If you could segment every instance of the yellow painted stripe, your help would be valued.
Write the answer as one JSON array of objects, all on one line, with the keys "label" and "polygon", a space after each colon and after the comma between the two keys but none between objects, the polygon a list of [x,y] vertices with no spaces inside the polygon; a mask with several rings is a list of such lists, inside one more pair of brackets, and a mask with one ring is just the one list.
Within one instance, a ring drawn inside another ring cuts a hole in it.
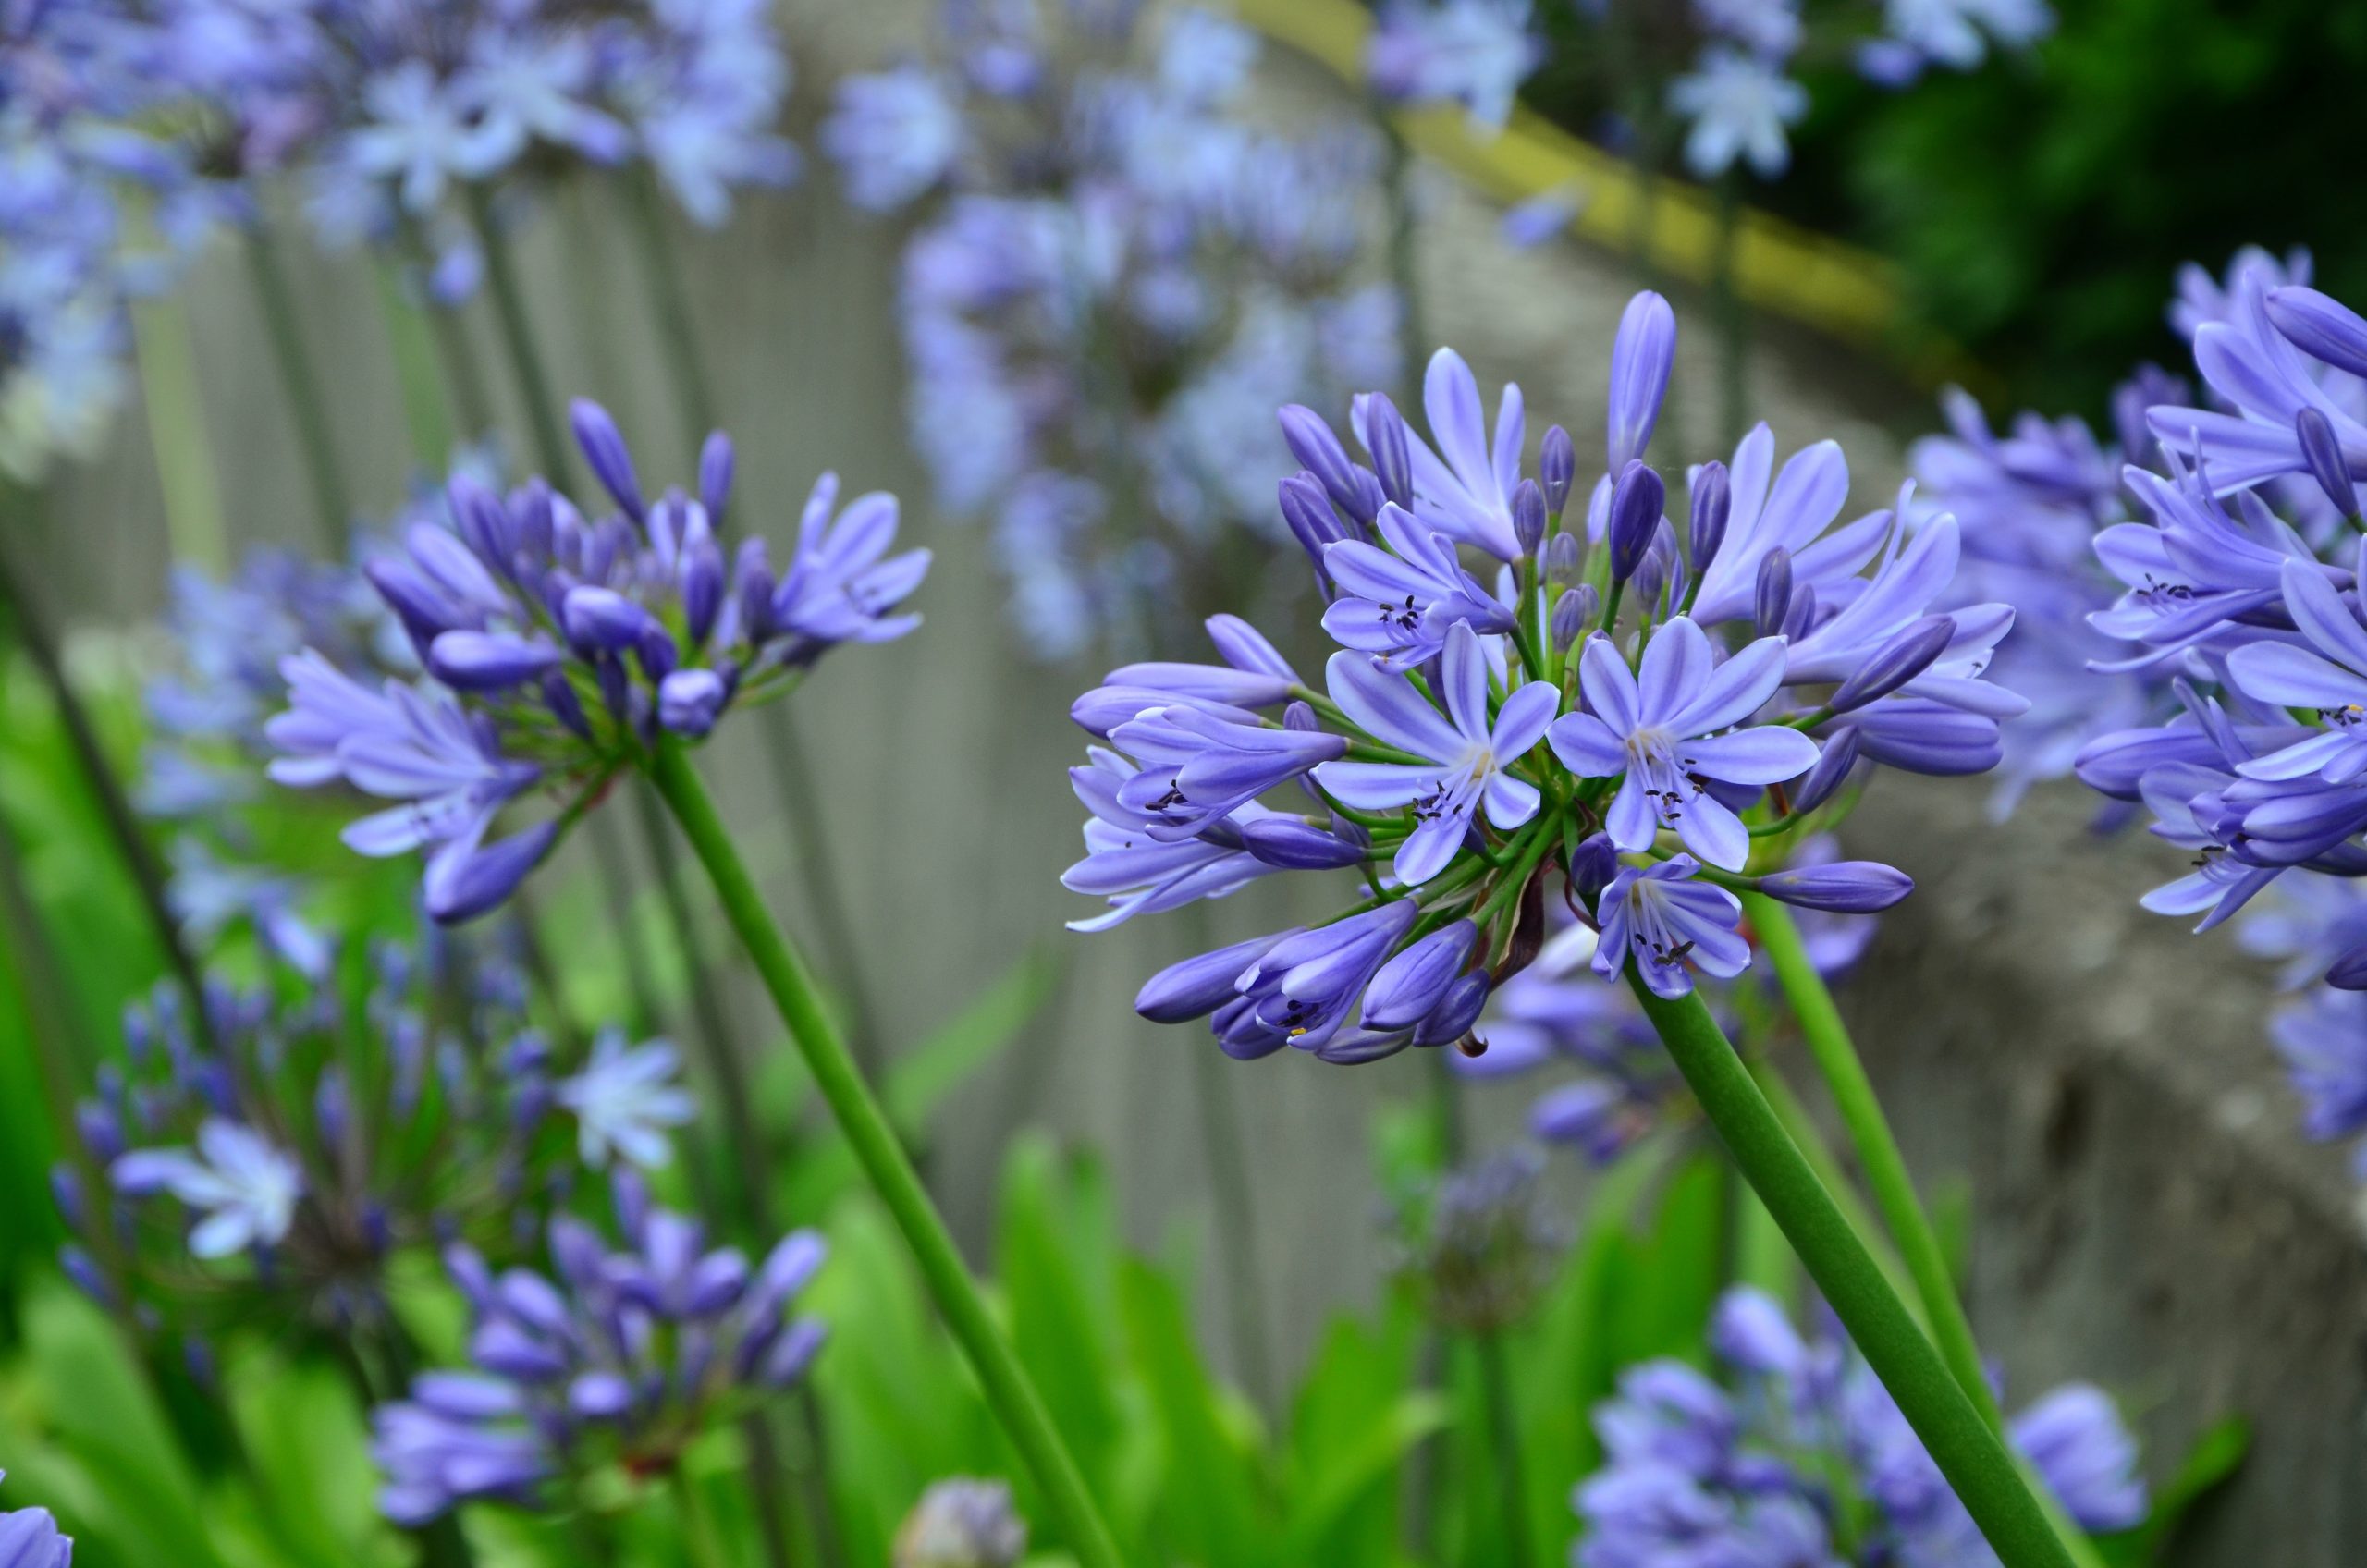
[{"label": "yellow painted stripe", "polygon": [[[1447,106],[1393,111],[1391,120],[1408,145],[1499,200],[1513,203],[1554,191],[1570,190],[1581,202],[1569,226],[1578,237],[1617,253],[1633,255],[1678,280],[1706,288],[1714,275],[1718,224],[1715,197],[1699,186],[1665,177],[1646,182],[1631,165],[1520,105],[1501,135],[1475,132],[1462,111]],[[1879,256],[1746,205],[1738,214],[1735,261],[1735,291],[1750,308],[1802,325],[1889,361],[1921,383],[1987,380],[1958,349],[1928,333],[1909,331],[1900,306],[1895,267]],[[1370,16],[1355,0],[1232,0],[1236,16],[1271,39],[1313,58],[1352,84],[1360,84]]]}]

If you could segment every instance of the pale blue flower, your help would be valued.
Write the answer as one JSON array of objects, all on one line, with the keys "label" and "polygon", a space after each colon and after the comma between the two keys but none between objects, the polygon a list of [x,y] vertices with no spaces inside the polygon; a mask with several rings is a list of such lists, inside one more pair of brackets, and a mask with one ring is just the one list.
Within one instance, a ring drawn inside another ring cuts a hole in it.
[{"label": "pale blue flower", "polygon": [[192,1255],[208,1260],[276,1243],[288,1236],[303,1187],[301,1172],[294,1159],[246,1125],[216,1117],[201,1125],[195,1148],[137,1149],[116,1159],[109,1172],[117,1190],[133,1197],[167,1192],[202,1216],[188,1241]]}]

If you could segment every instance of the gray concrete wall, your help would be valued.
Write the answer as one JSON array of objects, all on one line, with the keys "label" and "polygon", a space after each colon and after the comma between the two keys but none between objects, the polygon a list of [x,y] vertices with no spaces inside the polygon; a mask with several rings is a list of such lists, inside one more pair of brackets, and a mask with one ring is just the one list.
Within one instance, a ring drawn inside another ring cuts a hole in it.
[{"label": "gray concrete wall", "polygon": [[[2260,1424],[2259,1456],[2182,1560],[2335,1568],[2367,1556],[2361,1417],[2367,1410],[2366,1273],[2350,1190],[2333,1156],[2302,1146],[2258,1026],[2268,982],[2226,948],[2139,913],[2132,900],[2166,864],[2148,845],[2089,839],[2076,791],[2042,791],[2007,834],[1982,821],[1976,790],[1891,778],[1877,791],[1854,846],[1905,865],[1921,883],[1847,998],[1919,1172],[1969,1175],[1977,1199],[1974,1313],[2015,1390],[2089,1375],[2132,1396],[2158,1462],[2218,1413],[2242,1409]],[[832,659],[795,705],[819,773],[819,815],[886,1036],[917,1037],[1037,942],[1059,941],[1071,965],[1060,996],[1005,1064],[961,1096],[940,1131],[936,1182],[964,1237],[983,1235],[1000,1150],[1017,1125],[1046,1125],[1109,1150],[1137,1239],[1206,1227],[1209,1202],[1195,1098],[1203,1034],[1147,1026],[1127,1006],[1140,977],[1191,945],[1182,922],[1150,920],[1094,939],[1059,932],[1079,907],[1055,879],[1077,851],[1080,816],[1061,771],[1080,752],[1065,705],[1094,671],[1031,663],[1001,624],[1001,592],[976,533],[934,515],[901,438],[901,371],[891,322],[895,230],[847,214],[822,181],[749,207],[726,233],[687,242],[700,324],[742,452],[742,525],[781,533],[817,469],[905,495],[909,532],[938,551],[916,637]],[[1378,1105],[1429,1093],[1428,1063],[1409,1057],[1353,1072],[1290,1057],[1214,1074],[1244,1120],[1255,1173],[1268,1329],[1294,1357],[1332,1305],[1367,1299],[1380,1268],[1365,1137]],[[1478,202],[1446,190],[1425,232],[1421,260],[1435,335],[1464,349],[1486,380],[1520,379],[1536,422],[1600,428],[1608,340],[1633,279],[1616,263],[1570,248],[1508,253]],[[603,397],[634,437],[645,475],[684,472],[668,387],[616,213],[598,196],[545,213],[524,241],[535,312],[565,387]],[[239,538],[310,538],[301,469],[236,256],[208,263],[189,293],[227,513]],[[58,593],[91,622],[148,612],[159,603],[166,552],[155,482],[136,409],[101,459],[59,482],[46,550]],[[1900,468],[1895,430],[1924,423],[1928,401],[1790,334],[1770,332],[1753,368],[1752,397],[1786,447],[1834,435],[1851,453],[1858,508],[1884,503]],[[360,264],[300,258],[304,324],[329,371],[334,427],[359,489],[382,503],[396,495],[408,461],[373,282]],[[740,724],[713,747],[708,765],[773,893],[810,934],[815,918],[754,738]],[[820,18],[800,51],[803,114],[835,62],[873,58],[902,7]],[[1711,379],[1705,330],[1686,336],[1666,451],[1704,455]],[[1303,878],[1245,893],[1211,914],[1219,939],[1274,927],[1320,906]],[[743,972],[726,982],[752,1049],[777,1037]],[[1526,1089],[1475,1096],[1483,1137],[1517,1127]],[[1204,1274],[1212,1339],[1225,1273],[1215,1256]],[[482,308],[467,319],[489,365],[497,350]]]}]

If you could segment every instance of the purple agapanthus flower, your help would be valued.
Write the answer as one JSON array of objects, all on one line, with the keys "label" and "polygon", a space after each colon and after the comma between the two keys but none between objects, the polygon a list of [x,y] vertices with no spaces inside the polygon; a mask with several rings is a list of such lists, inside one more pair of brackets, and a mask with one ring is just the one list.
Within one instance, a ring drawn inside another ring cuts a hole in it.
[{"label": "purple agapanthus flower", "polygon": [[251,991],[210,986],[205,1030],[195,1030],[178,989],[160,986],[152,1002],[127,1011],[121,1054],[101,1065],[97,1092],[77,1109],[84,1156],[107,1180],[101,1202],[71,1167],[60,1167],[59,1214],[78,1239],[105,1235],[102,1246],[73,1245],[77,1281],[159,1332],[194,1339],[263,1317],[344,1332],[388,1312],[386,1269],[404,1250],[460,1237],[505,1260],[577,1183],[576,1148],[588,1162],[666,1163],[668,1133],[691,1114],[672,1051],[661,1042],[629,1047],[621,1031],[605,1030],[588,1058],[549,1039],[527,1019],[525,978],[499,938],[440,933],[415,948],[383,943],[368,954],[368,988],[359,1000],[291,965]]},{"label": "purple agapanthus flower", "polygon": [[0,1562],[14,1568],[72,1568],[74,1539],[63,1534],[49,1510],[34,1507],[0,1512]]},{"label": "purple agapanthus flower", "polygon": [[1555,719],[1549,738],[1555,753],[1577,777],[1620,779],[1604,821],[1614,848],[1629,852],[1646,850],[1661,828],[1674,830],[1692,851],[1723,869],[1740,870],[1748,859],[1749,834],[1740,819],[1711,792],[1711,783],[1761,787],[1805,775],[1819,760],[1817,744],[1799,730],[1773,724],[1738,728],[1765,706],[1784,680],[1784,645],[1779,638],[1760,639],[1719,664],[1703,631],[1689,619],[1677,618],[1653,637],[1638,671],[1632,671],[1604,638],[1588,641],[1580,656],[1580,683],[1588,709]]},{"label": "purple agapanthus flower", "polygon": [[[2313,1141],[2333,1142],[2367,1135],[2367,992],[2322,988],[2273,1017],[2268,1031],[2303,1108],[2302,1129]],[[2367,1182],[2367,1142],[2354,1151],[2353,1167],[2358,1178]]]},{"label": "purple agapanthus flower", "polygon": [[[443,922],[462,922],[502,904],[558,840],[563,821],[595,802],[617,772],[645,761],[661,736],[703,740],[734,704],[785,689],[835,645],[895,640],[919,624],[901,605],[926,574],[928,551],[890,554],[899,521],[895,497],[876,492],[839,508],[837,477],[825,473],[806,500],[791,557],[777,570],[760,539],[744,540],[727,560],[717,527],[730,495],[731,447],[719,433],[706,444],[697,499],[672,489],[653,503],[644,494],[622,436],[604,409],[579,401],[572,411],[579,443],[615,510],[593,519],[539,478],[501,496],[464,473],[449,484],[450,527],[414,521],[396,552],[371,560],[367,577],[416,652],[428,678],[370,687],[313,648],[284,662],[290,706],[265,725],[276,780],[305,788],[340,780],[365,795],[402,802],[350,826],[346,842],[366,855],[430,851],[423,888],[428,913]],[[496,822],[530,795],[548,789],[574,796],[562,815],[497,838]]]},{"label": "purple agapanthus flower", "polygon": [[497,1272],[466,1245],[448,1250],[447,1268],[470,1305],[469,1372],[430,1371],[413,1379],[408,1397],[374,1411],[372,1453],[385,1476],[379,1507],[396,1524],[420,1525],[470,1501],[493,1501],[530,1507],[546,1499],[558,1479],[607,1461],[654,1468],[675,1464],[689,1439],[800,1380],[826,1337],[820,1320],[794,1315],[794,1302],[824,1261],[827,1248],[816,1231],[793,1231],[756,1265],[733,1248],[708,1250],[698,1220],[652,1207],[637,1176],[619,1174],[616,1204],[627,1247],[612,1253],[591,1227],[565,1215],[550,1222],[550,1275],[519,1267]]},{"label": "purple agapanthus flower", "polygon": [[1491,717],[1488,697],[1489,672],[1477,633],[1459,622],[1448,636],[1441,669],[1444,715],[1417,694],[1408,681],[1376,669],[1369,660],[1352,653],[1336,654],[1326,669],[1332,699],[1366,733],[1422,761],[1331,761],[1315,768],[1315,779],[1334,800],[1367,811],[1407,806],[1416,824],[1394,857],[1395,874],[1409,885],[1429,881],[1453,857],[1478,811],[1499,829],[1515,829],[1537,815],[1539,790],[1510,771],[1542,738],[1559,701],[1555,691],[1534,681],[1511,691]]},{"label": "purple agapanthus flower", "polygon": [[[1071,713],[1103,745],[1071,778],[1096,818],[1068,884],[1110,902],[1084,929],[1233,891],[1255,877],[1317,871],[1354,874],[1364,893],[1342,916],[1171,963],[1142,988],[1136,1009],[1159,1023],[1208,1018],[1222,1050],[1249,1059],[1293,1045],[1339,1064],[1454,1042],[1485,1072],[1497,1033],[1507,1066],[1546,1039],[1546,1017],[1485,1016],[1490,996],[1549,955],[1555,978],[1588,962],[1606,982],[1635,971],[1661,996],[1684,996],[1699,974],[1731,980],[1749,963],[1735,893],[1753,889],[1834,922],[1828,962],[1846,965],[1864,940],[1846,925],[1907,896],[1912,879],[1888,865],[1836,860],[1813,831],[1848,808],[1875,767],[1974,774],[1996,762],[2000,724],[2020,703],[1983,676],[2012,612],[1956,591],[1956,523],[1894,507],[1834,530],[1847,472],[1830,443],[1795,458],[1777,479],[1764,426],[1742,444],[1734,472],[1710,462],[1691,474],[1683,536],[1664,514],[1667,487],[1646,460],[1675,350],[1675,321],[1664,300],[1642,294],[1624,312],[1611,361],[1606,449],[1620,464],[1581,506],[1575,444],[1562,426],[1548,429],[1535,478],[1522,473],[1524,403],[1509,387],[1491,429],[1471,368],[1447,349],[1430,362],[1428,442],[1376,391],[1349,405],[1362,461],[1311,409],[1285,405],[1277,421],[1303,471],[1280,482],[1280,510],[1318,570],[1334,652],[1315,692],[1265,638],[1227,617],[1208,623],[1223,662],[1145,661],[1113,669]],[[1571,1141],[1614,1147],[1631,1121],[1623,1092],[1569,1098],[1554,1114]]]},{"label": "purple agapanthus flower", "polygon": [[1367,68],[1375,92],[1391,102],[1451,102],[1463,105],[1476,128],[1500,131],[1508,120],[1519,86],[1544,60],[1544,43],[1532,31],[1531,0],[1391,0],[1380,7],[1378,24],[1367,45]]},{"label": "purple agapanthus flower", "polygon": [[[1584,1568],[1652,1568],[1674,1560],[1778,1568],[1967,1568],[1995,1560],[1887,1392],[1834,1328],[1802,1336],[1775,1300],[1750,1287],[1735,1287],[1719,1299],[1708,1332],[1709,1348],[1727,1384],[1673,1359],[1644,1363],[1623,1373],[1615,1394],[1592,1413],[1608,1461],[1573,1497],[1588,1530],[1576,1560]],[[2075,1525],[2095,1535],[2125,1530],[2143,1521],[2149,1505],[2134,1441],[2107,1395],[2089,1384],[2057,1387],[2009,1420],[2007,1436]]]}]

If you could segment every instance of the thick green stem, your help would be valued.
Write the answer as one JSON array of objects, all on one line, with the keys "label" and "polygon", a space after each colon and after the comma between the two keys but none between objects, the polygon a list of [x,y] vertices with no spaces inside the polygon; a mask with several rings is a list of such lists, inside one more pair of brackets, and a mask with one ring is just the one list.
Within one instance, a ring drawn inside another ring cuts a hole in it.
[{"label": "thick green stem", "polygon": [[297,315],[291,288],[268,221],[259,221],[247,236],[246,251],[277,375],[299,435],[306,473],[325,536],[333,550],[341,557],[350,544],[352,521],[351,496],[327,422],[328,403]]},{"label": "thick green stem", "polygon": [[[1813,1059],[1832,1096],[1886,1230],[1902,1256],[1935,1344],[1952,1374],[1991,1429],[2004,1436],[2004,1422],[1942,1245],[1917,1195],[1905,1160],[1846,1025],[1785,906],[1760,894],[1746,893],[1745,909]],[[2085,1568],[2101,1563],[2091,1544],[2042,1486],[2030,1488],[2066,1549]],[[2017,1456],[2028,1481],[2030,1467]]]},{"label": "thick green stem", "polygon": [[1512,1568],[1538,1568],[1521,1456],[1517,1418],[1500,1331],[1489,1330],[1475,1336],[1495,1462],[1502,1485],[1507,1550]]},{"label": "thick green stem", "polygon": [[772,1227],[767,1150],[754,1114],[752,1090],[711,977],[705,973],[670,824],[652,788],[636,779],[630,786],[648,844],[659,890],[681,955],[693,1011],[696,1038],[731,1148],[741,1216],[751,1240],[760,1245],[771,1240]]},{"label": "thick green stem", "polygon": [[760,717],[756,727],[764,738],[779,800],[779,813],[790,835],[799,874],[812,891],[809,906],[827,964],[826,977],[835,984],[846,1020],[850,1045],[866,1077],[876,1078],[884,1064],[874,1023],[876,1017],[865,970],[852,937],[847,902],[839,883],[820,811],[820,795],[789,704],[779,704],[775,712]]},{"label": "thick green stem", "polygon": [[[84,778],[134,885],[162,952],[190,1006],[190,1023],[202,1042],[211,1042],[211,1020],[206,1007],[202,974],[171,908],[164,869],[133,809],[90,714],[67,676],[53,631],[24,587],[9,545],[0,541],[0,627],[14,635],[46,685]],[[0,538],[30,535],[23,509],[11,508],[16,516],[0,532]]]},{"label": "thick green stem", "polygon": [[988,1402],[1045,1495],[1048,1509],[1084,1568],[1117,1568],[1118,1550],[1038,1392],[999,1328],[879,1102],[871,1093],[823,1003],[818,988],[774,920],[690,757],[678,741],[665,737],[656,745],[650,774],[700,860],[849,1145],[907,1240],[939,1310],[966,1355]]},{"label": "thick green stem", "polygon": [[1955,1289],[1944,1250],[1917,1196],[1901,1151],[1833,1000],[1784,904],[1756,893],[1745,895],[1746,911],[1820,1073],[1828,1086],[1884,1227],[1902,1256],[1941,1354],[1988,1427],[2002,1433],[2002,1415],[1989,1388],[1974,1336]]},{"label": "thick green stem", "polygon": [[1663,999],[1642,984],[1630,966],[1631,986],[1705,1112],[1850,1336],[2006,1568],[2071,1568],[2072,1558],[2005,1447],[1932,1347],[1784,1129],[1698,995]]}]

